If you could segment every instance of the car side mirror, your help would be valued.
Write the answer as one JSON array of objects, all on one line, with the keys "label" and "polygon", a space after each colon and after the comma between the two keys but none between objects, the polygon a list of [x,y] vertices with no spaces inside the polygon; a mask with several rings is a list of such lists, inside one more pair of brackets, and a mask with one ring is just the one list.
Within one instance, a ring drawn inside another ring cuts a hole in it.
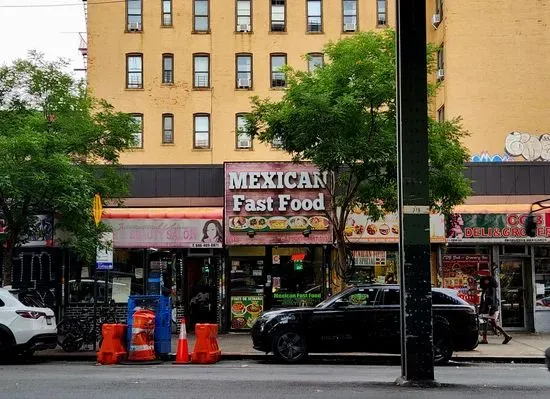
[{"label": "car side mirror", "polygon": [[350,302],[347,300],[343,299],[339,299],[334,303],[335,308],[343,308],[349,306]]}]

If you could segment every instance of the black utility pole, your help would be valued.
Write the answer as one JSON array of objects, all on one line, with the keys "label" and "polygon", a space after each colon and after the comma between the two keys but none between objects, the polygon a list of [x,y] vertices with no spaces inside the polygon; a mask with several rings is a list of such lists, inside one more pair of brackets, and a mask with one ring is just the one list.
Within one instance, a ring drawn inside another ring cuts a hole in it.
[{"label": "black utility pole", "polygon": [[400,259],[402,376],[399,381],[407,383],[434,383],[433,341],[430,260],[429,221],[428,151],[427,87],[426,42],[426,6],[424,0],[396,0],[397,12],[397,125],[400,232]]}]

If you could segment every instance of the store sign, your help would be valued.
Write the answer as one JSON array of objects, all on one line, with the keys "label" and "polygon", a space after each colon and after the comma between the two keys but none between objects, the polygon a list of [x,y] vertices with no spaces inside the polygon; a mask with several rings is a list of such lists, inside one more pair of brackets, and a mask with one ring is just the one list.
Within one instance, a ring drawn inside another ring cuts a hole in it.
[{"label": "store sign", "polygon": [[331,224],[325,214],[330,208],[330,197],[326,189],[327,173],[320,172],[312,163],[275,162],[271,163],[257,162],[225,163],[225,242],[229,245],[303,244],[328,244],[332,242]]},{"label": "store sign", "polygon": [[263,296],[231,296],[231,329],[240,330],[252,328],[258,317],[263,313]]},{"label": "store sign", "polygon": [[100,239],[102,246],[97,249],[96,256],[96,270],[113,270],[113,233],[109,232],[105,232]]},{"label": "store sign", "polygon": [[162,248],[221,248],[223,243],[223,237],[222,221],[218,219],[134,219],[123,218],[119,219],[104,219],[104,223],[111,227],[114,235],[113,242],[115,248],[147,248],[151,247]]},{"label": "store sign", "polygon": [[[397,213],[388,213],[382,218],[376,221],[372,220],[369,216],[358,208],[355,208],[348,216],[344,232],[347,239],[352,243],[399,243],[399,218]],[[445,243],[445,223],[443,214],[430,214],[430,242],[435,243]]]},{"label": "store sign", "polygon": [[519,213],[512,213],[510,214],[453,214],[448,217],[446,221],[446,233],[448,242],[485,242],[489,243],[510,242],[524,243],[527,242],[550,242],[550,214],[535,214],[535,218],[537,225],[537,236],[532,238],[527,236],[525,230],[525,221],[528,215]]}]

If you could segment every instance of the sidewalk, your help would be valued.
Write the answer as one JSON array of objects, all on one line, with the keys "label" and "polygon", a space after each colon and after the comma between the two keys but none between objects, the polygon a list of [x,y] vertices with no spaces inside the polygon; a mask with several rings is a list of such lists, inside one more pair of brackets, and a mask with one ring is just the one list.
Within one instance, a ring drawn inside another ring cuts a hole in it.
[{"label": "sidewalk", "polygon": [[[459,361],[513,362],[544,363],[544,350],[550,346],[550,334],[514,333],[512,341],[506,345],[501,345],[502,337],[489,336],[489,345],[479,345],[474,351],[462,352],[455,352],[452,360]],[[253,349],[250,336],[246,333],[231,333],[219,335],[218,340],[223,359],[228,360],[245,359],[260,360],[265,358],[265,354]],[[39,359],[58,360],[80,360],[91,361],[97,357],[94,351],[83,351],[72,353],[68,353],[59,348],[58,349],[38,352],[34,355]],[[311,357],[323,359],[354,360],[366,360],[372,358],[391,357],[396,355],[388,355],[357,353],[316,354]],[[172,352],[176,352],[178,336],[172,335]],[[193,334],[189,334],[189,350],[193,349],[195,338]]]}]

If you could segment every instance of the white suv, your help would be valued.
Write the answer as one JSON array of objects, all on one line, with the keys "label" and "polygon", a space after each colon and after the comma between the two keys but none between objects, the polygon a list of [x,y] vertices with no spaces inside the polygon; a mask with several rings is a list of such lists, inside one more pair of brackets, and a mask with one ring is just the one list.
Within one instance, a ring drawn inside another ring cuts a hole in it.
[{"label": "white suv", "polygon": [[56,347],[57,343],[57,333],[56,322],[54,313],[51,309],[25,306],[6,289],[0,287],[0,358],[8,355],[19,354],[32,355],[35,350],[52,349]]}]

